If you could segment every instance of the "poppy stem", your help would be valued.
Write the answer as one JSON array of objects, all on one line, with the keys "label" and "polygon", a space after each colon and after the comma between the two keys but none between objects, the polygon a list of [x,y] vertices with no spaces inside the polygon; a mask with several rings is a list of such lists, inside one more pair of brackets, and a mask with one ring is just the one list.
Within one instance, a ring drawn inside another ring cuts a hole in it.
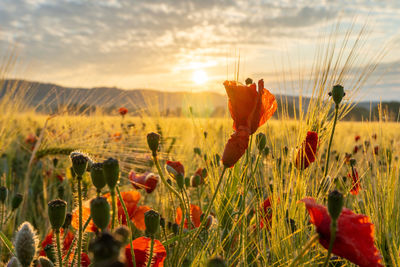
[{"label": "poppy stem", "polygon": [[316,234],[312,236],[309,241],[303,248],[300,252],[291,263],[289,266],[290,267],[298,266],[296,263],[303,258],[304,255],[308,252],[311,247],[313,247],[317,240],[318,240],[319,236],[320,235]]},{"label": "poppy stem", "polygon": [[[127,209],[120,192],[119,187],[120,186],[116,186],[116,189],[119,200],[123,209],[129,230],[132,231],[132,227],[130,218]],[[136,263],[134,251],[132,243],[133,242],[132,238],[132,234],[130,232],[129,237],[130,249],[132,257],[132,261],[133,267],[136,267]]]},{"label": "poppy stem", "polygon": [[327,267],[329,263],[330,256],[332,251],[334,242],[336,238],[337,226],[337,220],[333,220],[331,221],[330,230],[330,240],[329,244],[328,253],[324,263],[323,267]]},{"label": "poppy stem", "polygon": [[[73,247],[75,247],[76,237],[75,235],[71,243],[71,245],[68,250],[64,258],[64,265],[67,266],[68,260],[72,251]],[[85,225],[83,227],[83,232],[86,229],[91,219],[91,216],[89,216],[85,223]],[[76,250],[75,250],[72,263],[71,266],[74,266],[74,263]],[[64,234],[65,236],[65,233]]]},{"label": "poppy stem", "polygon": [[61,251],[60,236],[60,231],[58,228],[55,232],[56,236],[57,249],[58,259],[58,266],[61,267],[63,266],[62,259]]},{"label": "poppy stem", "polygon": [[82,238],[83,234],[82,209],[82,189],[81,187],[82,177],[78,176],[77,178],[78,184],[78,200],[79,218],[78,239],[77,244],[78,262],[78,266],[81,266],[81,256]]},{"label": "poppy stem", "polygon": [[147,265],[147,267],[151,267],[152,258],[153,254],[154,242],[154,237],[152,234],[151,239],[150,250],[149,259]]},{"label": "poppy stem", "polygon": [[110,191],[112,203],[112,215],[111,230],[113,230],[115,225],[116,211],[116,206],[115,195],[115,191],[116,190],[112,189]]}]

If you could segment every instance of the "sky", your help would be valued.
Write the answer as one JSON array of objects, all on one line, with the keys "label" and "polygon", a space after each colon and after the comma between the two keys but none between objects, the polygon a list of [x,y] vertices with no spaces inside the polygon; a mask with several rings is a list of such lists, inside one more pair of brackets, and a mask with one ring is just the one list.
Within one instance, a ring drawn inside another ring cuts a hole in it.
[{"label": "sky", "polygon": [[[235,73],[239,72],[239,80],[243,81],[248,77],[265,80],[267,86],[272,92],[290,94],[310,94],[303,81],[309,80],[311,67],[321,61],[321,51],[333,51],[333,43],[339,49],[347,31],[351,30],[344,54],[349,53],[361,29],[365,27],[359,46],[355,49],[357,57],[352,61],[351,68],[344,86],[351,87],[350,75],[354,81],[365,68],[377,65],[376,70],[363,85],[360,95],[364,100],[400,100],[400,1],[344,0],[333,1],[325,0],[303,0],[299,1],[279,0],[230,1],[224,0],[200,0],[196,1],[180,0],[146,0],[142,1],[124,0],[0,0],[0,56],[16,55],[17,63],[8,76],[31,80],[54,83],[71,87],[117,87],[125,89],[143,88],[173,91],[212,91],[224,93],[223,80],[236,78]],[[347,62],[345,55],[340,64]],[[386,56],[377,58],[384,51]]]}]

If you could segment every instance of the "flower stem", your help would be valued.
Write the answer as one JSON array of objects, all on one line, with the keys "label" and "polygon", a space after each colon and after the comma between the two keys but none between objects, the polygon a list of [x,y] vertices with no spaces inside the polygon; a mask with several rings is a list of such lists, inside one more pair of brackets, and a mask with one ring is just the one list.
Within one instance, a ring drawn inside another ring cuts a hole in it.
[{"label": "flower stem", "polygon": [[334,242],[336,237],[337,223],[336,219],[331,221],[330,232],[331,232],[329,245],[328,252],[326,259],[324,263],[323,267],[327,267],[329,262],[330,257],[333,247]]},{"label": "flower stem", "polygon": [[116,208],[115,193],[115,189],[111,189],[111,193],[110,191],[112,202],[112,217],[111,230],[113,230],[115,225],[116,212]]},{"label": "flower stem", "polygon": [[[118,186],[116,186],[116,190],[118,195],[119,200],[122,206],[126,219],[129,230],[132,231],[131,222],[127,209],[122,197]],[[132,261],[133,267],[136,267],[136,263],[134,251],[132,243],[132,235],[130,232],[129,237],[130,249],[132,257]],[[115,197],[115,192],[114,195]]]},{"label": "flower stem", "polygon": [[316,234],[315,235],[311,237],[308,243],[306,243],[306,244],[300,252],[291,263],[289,266],[290,267],[299,266],[295,264],[304,257],[303,256],[308,252],[308,251],[313,245],[314,247],[315,242],[318,240],[319,236],[320,235]]},{"label": "flower stem", "polygon": [[328,147],[327,153],[325,166],[324,173],[324,178],[326,178],[328,172],[328,168],[330,156],[330,152],[333,139],[334,134],[337,121],[339,106],[337,105],[335,105],[335,114],[333,126],[332,130]]},{"label": "flower stem", "polygon": [[150,250],[149,259],[147,265],[147,267],[150,267],[151,265],[153,253],[154,243],[154,238],[152,235],[151,239]]},{"label": "flower stem", "polygon": [[60,231],[58,228],[56,231],[55,229],[56,239],[57,246],[58,260],[58,266],[61,267],[63,266],[62,259],[61,249],[60,236]]},{"label": "flower stem", "polygon": [[81,187],[82,177],[78,176],[77,178],[78,182],[78,200],[79,218],[78,239],[77,247],[78,257],[78,266],[81,266],[81,256],[82,238],[83,233],[82,228],[82,189]]}]

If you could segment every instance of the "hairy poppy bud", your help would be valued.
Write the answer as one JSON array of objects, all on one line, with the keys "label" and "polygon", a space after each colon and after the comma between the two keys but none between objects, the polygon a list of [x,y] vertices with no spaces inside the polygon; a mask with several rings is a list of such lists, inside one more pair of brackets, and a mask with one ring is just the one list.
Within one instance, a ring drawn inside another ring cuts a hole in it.
[{"label": "hairy poppy bud", "polygon": [[343,86],[342,86],[338,84],[338,85],[333,86],[333,87],[332,91],[330,95],[331,95],[336,105],[339,105],[342,100],[342,99],[345,95],[344,89]]},{"label": "hairy poppy bud", "polygon": [[114,232],[116,239],[122,243],[124,245],[130,244],[129,243],[129,237],[131,234],[127,226],[121,225],[120,227],[116,228]]},{"label": "hairy poppy bud", "polygon": [[30,266],[31,263],[36,253],[37,246],[39,241],[36,235],[36,232],[32,226],[29,222],[23,222],[20,226],[15,237],[14,243],[15,253],[18,259],[22,266]]},{"label": "hairy poppy bud", "polygon": [[68,212],[66,215],[63,226],[62,227],[63,229],[67,229],[71,224],[72,220],[72,213]]},{"label": "hairy poppy bud", "polygon": [[103,172],[105,180],[110,190],[114,190],[114,189],[117,184],[119,177],[119,165],[118,160],[112,158],[108,158],[107,160],[103,162]]},{"label": "hairy poppy bud", "polygon": [[341,213],[343,206],[344,203],[343,196],[339,191],[335,190],[331,192],[330,192],[328,196],[328,211],[333,221],[336,221],[339,217]]},{"label": "hairy poppy bud", "polygon": [[0,189],[0,202],[4,204],[8,194],[8,191],[6,187],[5,186],[1,186]]},{"label": "hairy poppy bud", "polygon": [[[93,253],[93,263],[102,263],[111,262],[118,259],[120,253],[121,243],[117,240],[111,234],[106,232],[102,232],[102,233],[95,238],[95,239],[90,242],[89,247],[89,251]],[[109,266],[108,264],[103,266]]]},{"label": "hairy poppy bud", "polygon": [[37,261],[38,265],[38,267],[54,267],[54,265],[48,258],[41,256],[40,256]]},{"label": "hairy poppy bud", "polygon": [[156,234],[160,226],[160,217],[159,213],[153,210],[150,210],[146,212],[145,211],[144,218],[146,228],[146,232],[151,235],[152,235]]},{"label": "hairy poppy bud", "polygon": [[350,166],[352,166],[352,167],[356,165],[356,159],[352,158],[351,160],[350,158],[349,164],[350,162]]},{"label": "hairy poppy bud", "polygon": [[91,216],[94,223],[99,229],[103,230],[109,225],[110,219],[110,206],[106,198],[102,197],[96,197],[90,202],[90,206]]},{"label": "hairy poppy bud", "polygon": [[197,147],[195,147],[194,150],[194,154],[196,154],[200,156],[201,156],[201,149]]},{"label": "hairy poppy bud", "polygon": [[262,154],[264,147],[265,149],[266,143],[266,137],[264,133],[258,133],[256,136],[256,144],[260,154],[261,152]]},{"label": "hairy poppy bud", "polygon": [[11,202],[12,209],[13,211],[17,209],[20,205],[21,204],[23,199],[23,195],[19,193],[18,193],[14,195]]},{"label": "hairy poppy bud", "polygon": [[53,158],[52,162],[53,160],[53,164],[54,168],[56,168],[58,164],[59,160],[57,158]]},{"label": "hairy poppy bud", "polygon": [[48,203],[48,213],[49,219],[53,229],[58,231],[63,225],[65,220],[67,203],[64,200],[58,199],[54,200],[53,200]]},{"label": "hairy poppy bud", "polygon": [[94,163],[91,168],[90,175],[91,173],[91,179],[93,184],[97,189],[98,192],[100,192],[102,188],[106,185],[106,182],[103,171],[103,164],[101,163]]},{"label": "hairy poppy bud", "polygon": [[74,152],[70,155],[73,169],[78,178],[82,176],[85,172],[87,168],[88,162],[88,158],[84,155],[80,153]]},{"label": "hairy poppy bud", "polygon": [[154,132],[152,132],[147,135],[147,142],[149,147],[152,152],[152,155],[155,156],[157,155],[157,149],[158,151],[161,136],[158,134]]},{"label": "hairy poppy bud", "polygon": [[209,260],[207,264],[207,267],[227,267],[226,263],[225,262],[222,258],[218,257],[216,257],[214,258]]},{"label": "hairy poppy bud", "polygon": [[189,187],[190,185],[190,178],[188,177],[186,177],[184,181],[186,187]]},{"label": "hairy poppy bud", "polygon": [[175,177],[177,184],[179,189],[183,189],[184,185],[184,178],[182,174],[177,174]]},{"label": "hairy poppy bud", "polygon": [[18,257],[13,256],[8,262],[6,266],[9,267],[22,267],[22,266],[18,259],[16,258]]}]

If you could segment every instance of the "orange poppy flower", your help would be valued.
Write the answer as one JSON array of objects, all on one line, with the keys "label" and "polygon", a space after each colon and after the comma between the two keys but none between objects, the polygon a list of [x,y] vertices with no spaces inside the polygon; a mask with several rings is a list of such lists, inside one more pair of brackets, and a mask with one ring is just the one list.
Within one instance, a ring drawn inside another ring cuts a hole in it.
[{"label": "orange poppy flower", "polygon": [[[202,214],[202,212],[199,206],[191,204],[190,205],[190,214],[191,220],[194,226],[195,227],[199,227],[201,223],[201,219],[200,218]],[[179,226],[182,220],[182,211],[180,207],[178,207],[176,212],[176,216],[175,221]],[[185,219],[184,224],[184,228],[188,229],[188,224],[187,219]]]},{"label": "orange poppy flower", "polygon": [[122,108],[119,108],[119,113],[121,116],[125,116],[128,112],[128,109],[124,107],[120,107]]},{"label": "orange poppy flower", "polygon": [[[135,225],[139,230],[145,230],[144,213],[150,209],[149,207],[145,206],[137,206],[141,196],[139,192],[135,190],[131,190],[133,191],[121,192],[122,198],[126,206],[129,216],[129,218]],[[116,197],[117,205],[118,216],[117,218],[122,224],[127,225],[126,217],[122,206],[120,202],[118,197]],[[90,204],[90,200],[84,202],[84,204],[82,213],[83,221],[84,222],[89,218],[90,214],[90,210],[89,206]],[[78,217],[79,211],[77,207],[73,213],[71,225],[77,230],[79,225]],[[97,229],[93,222],[91,221],[85,231],[92,232],[96,232]],[[110,205],[112,205],[111,195],[108,193],[103,196],[107,198]]]},{"label": "orange poppy flower", "polygon": [[349,173],[348,176],[350,179],[351,177],[353,181],[352,183],[352,187],[350,191],[351,194],[353,195],[357,195],[359,192],[360,188],[361,188],[359,179],[359,175],[355,167],[353,165],[352,167],[352,171],[351,176]]},{"label": "orange poppy flower", "polygon": [[240,127],[244,127],[250,129],[250,134],[252,134],[269,119],[273,115],[277,108],[277,103],[274,95],[264,88],[264,82],[261,78],[258,83],[258,92],[255,83],[248,85],[244,85],[235,81],[226,81],[223,83],[229,99],[228,105],[231,116],[234,122],[233,127],[235,131],[238,131]]},{"label": "orange poppy flower", "polygon": [[116,142],[121,140],[122,138],[122,134],[119,132],[117,132],[111,135],[111,139]]},{"label": "orange poppy flower", "polygon": [[238,160],[242,157],[246,150],[248,146],[249,139],[250,133],[248,129],[246,128],[241,127],[241,128],[233,133],[227,143],[226,143],[222,158],[223,165],[230,168],[234,166]]},{"label": "orange poppy flower", "polygon": [[152,173],[148,172],[145,173],[141,175],[137,175],[133,170],[129,174],[129,178],[134,188],[139,189],[145,188],[143,189],[145,189],[147,193],[152,193],[155,189],[157,187],[158,181],[159,180],[158,176]]},{"label": "orange poppy flower", "polygon": [[[134,250],[136,267],[143,267],[147,266],[148,259],[149,259],[151,239],[147,237],[140,237],[132,241],[132,245]],[[160,241],[155,239],[153,249],[152,262],[151,267],[164,267],[164,261],[166,257],[166,250]],[[126,266],[129,267],[133,267],[132,260],[132,256],[129,243],[125,248]]]},{"label": "orange poppy flower", "polygon": [[[338,219],[338,224],[336,236],[334,243],[332,252],[338,256],[342,257],[362,267],[378,267],[383,266],[381,263],[381,257],[377,249],[374,244],[374,239],[373,234],[374,230],[374,226],[368,217],[362,214],[356,214],[344,207]],[[309,197],[300,200],[305,203],[308,212],[311,218],[311,223],[314,224],[319,235],[319,243],[326,249],[328,250],[330,238],[330,227],[331,219],[325,206],[317,204],[315,199]]]},{"label": "orange poppy flower", "polygon": [[296,157],[295,164],[296,168],[302,170],[307,168],[311,163],[315,161],[315,157],[317,149],[318,141],[318,135],[317,133],[312,131],[308,131],[307,134],[306,138],[299,149]]},{"label": "orange poppy flower", "polygon": [[[62,237],[63,238],[63,242],[62,243],[63,247],[62,250],[64,254],[68,251],[72,243],[74,236],[74,234],[70,231],[69,230],[64,238],[64,232],[64,231],[62,228],[60,232],[60,237]],[[41,244],[41,249],[39,255],[42,256],[46,256],[44,249],[46,246],[51,244],[55,247],[56,247],[55,238],[53,231],[50,231],[49,233],[44,239]]]}]

